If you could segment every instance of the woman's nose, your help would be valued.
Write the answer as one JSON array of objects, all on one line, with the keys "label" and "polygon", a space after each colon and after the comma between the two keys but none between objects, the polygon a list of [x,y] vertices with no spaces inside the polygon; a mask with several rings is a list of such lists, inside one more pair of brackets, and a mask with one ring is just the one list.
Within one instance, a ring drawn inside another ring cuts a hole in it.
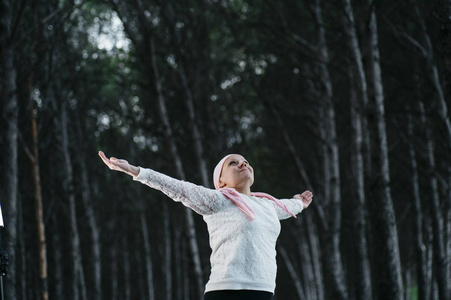
[{"label": "woman's nose", "polygon": [[239,166],[240,167],[246,166],[247,165],[246,161],[242,161]]}]

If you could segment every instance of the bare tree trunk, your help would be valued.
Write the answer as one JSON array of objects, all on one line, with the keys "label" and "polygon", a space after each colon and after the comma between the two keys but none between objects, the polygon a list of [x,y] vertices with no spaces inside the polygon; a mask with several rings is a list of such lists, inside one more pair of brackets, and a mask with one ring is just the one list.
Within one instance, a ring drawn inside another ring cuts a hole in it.
[{"label": "bare tree trunk", "polygon": [[204,154],[204,149],[200,132],[197,122],[195,109],[193,95],[188,83],[188,79],[186,71],[185,63],[183,60],[181,50],[181,38],[179,32],[176,27],[176,23],[172,2],[168,1],[167,4],[167,13],[166,15],[173,34],[173,36],[171,40],[175,50],[177,51],[177,68],[185,95],[184,100],[188,112],[189,120],[196,158],[199,163],[198,164],[203,186],[208,187],[212,185],[208,175],[207,165]]},{"label": "bare tree trunk", "polygon": [[[450,274],[451,272],[451,219],[451,166],[448,166],[448,184],[447,191],[448,195],[447,202],[447,213],[446,220],[445,224],[447,224],[445,232],[446,240],[445,238],[446,241],[447,239],[445,256],[447,257],[448,269],[448,274]],[[450,4],[450,8],[451,10],[451,6]]]},{"label": "bare tree trunk", "polygon": [[[171,155],[175,164],[177,176],[182,180],[186,180],[185,174],[183,170],[182,163],[172,131],[167,113],[165,101],[162,90],[159,73],[156,62],[155,43],[152,35],[149,39],[151,54],[151,62],[155,80],[154,82],[157,92],[157,97],[159,112],[164,128],[164,133],[169,146]],[[203,276],[196,232],[192,210],[185,208],[188,235],[194,264],[195,278],[197,286],[199,300],[203,297],[204,286],[203,285]]]},{"label": "bare tree trunk", "polygon": [[422,116],[422,125],[426,130],[427,156],[429,167],[429,175],[432,194],[432,206],[433,218],[432,218],[434,242],[434,258],[436,258],[436,264],[437,272],[436,272],[439,296],[441,300],[449,300],[450,296],[450,277],[448,273],[448,267],[447,262],[449,258],[446,257],[446,246],[444,222],[444,218],[442,214],[441,209],[436,172],[436,167],[434,149],[434,145],[432,139],[432,133],[426,119],[423,105],[421,104],[420,108]]},{"label": "bare tree trunk", "polygon": [[95,217],[95,214],[90,190],[88,170],[84,153],[87,153],[86,148],[82,142],[84,134],[82,133],[81,122],[79,116],[77,116],[77,132],[80,148],[81,146],[84,150],[76,156],[79,158],[81,177],[81,190],[82,202],[89,230],[89,238],[90,242],[89,245],[90,251],[89,259],[87,260],[90,267],[88,271],[91,275],[93,281],[91,286],[92,294],[90,298],[95,299],[102,299],[101,278],[101,256],[99,230]]},{"label": "bare tree trunk", "polygon": [[[319,253],[321,252],[319,244],[318,235],[313,231],[314,226],[309,225],[314,223],[311,215],[307,213],[302,218],[304,226],[302,228],[300,221],[296,223],[299,230],[305,229],[308,238],[312,261],[311,259],[314,278],[313,282],[314,286],[316,299],[321,300],[325,298],[324,294],[323,276],[321,270],[322,267],[321,260]],[[264,95],[260,95],[260,97],[277,123],[289,152],[295,164],[297,170],[304,184],[311,192],[315,193],[303,164],[288,133],[280,116],[277,110],[268,100]],[[317,210],[322,227],[326,228],[326,220],[321,205],[314,205],[313,207]],[[257,92],[258,88],[256,88]]]},{"label": "bare tree trunk", "polygon": [[183,279],[183,271],[182,254],[181,235],[181,231],[179,227],[175,227],[174,240],[175,268],[176,268],[175,272],[176,286],[177,286],[176,291],[176,299],[179,300],[185,299],[183,297],[183,284],[184,280]]},{"label": "bare tree trunk", "polygon": [[111,283],[111,290],[110,294],[111,300],[120,300],[119,290],[118,267],[118,257],[117,244],[117,240],[113,238],[114,240],[110,246],[109,252],[110,256],[110,264],[109,262],[111,277],[110,276]]},{"label": "bare tree trunk", "polygon": [[[449,116],[444,92],[442,88],[438,70],[437,65],[435,62],[434,53],[434,49],[431,40],[427,31],[427,28],[424,19],[416,2],[416,0],[414,0],[414,4],[413,7],[420,25],[422,37],[424,42],[424,46],[418,46],[421,48],[423,55],[426,60],[427,66],[429,72],[429,76],[434,87],[436,92],[437,100],[438,105],[437,106],[439,115],[445,125],[447,131],[448,145],[450,151],[451,149],[451,124]],[[449,14],[448,17],[449,20]]]},{"label": "bare tree trunk", "polygon": [[[435,173],[431,173],[431,182],[433,193],[434,220],[434,235],[436,252],[439,260],[438,265],[438,272],[437,277],[440,299],[448,300],[451,299],[451,283],[449,279],[451,278],[451,248],[447,231],[449,225],[451,213],[451,205],[445,205],[440,209],[438,195],[437,186]],[[436,92],[438,113],[445,126],[447,132],[448,146],[448,150],[451,151],[451,123],[448,111],[448,107],[445,98],[445,94],[442,88],[437,65],[434,56],[434,50],[424,19],[415,0],[414,9],[421,28],[421,32],[424,44],[422,52],[426,60],[429,76]],[[427,130],[428,148],[429,155],[428,156],[431,172],[435,172],[435,165],[433,151],[432,138],[429,127]],[[451,2],[448,5],[448,12],[451,12]]]},{"label": "bare tree trunk", "polygon": [[17,201],[18,185],[17,148],[18,126],[18,108],[16,89],[16,71],[14,65],[14,54],[11,34],[12,16],[10,1],[6,0],[0,0],[0,53],[2,58],[1,77],[2,86],[1,91],[1,95],[3,110],[2,122],[6,125],[1,130],[4,137],[4,147],[1,149],[2,171],[0,175],[2,188],[1,193],[4,197],[1,204],[4,215],[4,223],[7,234],[3,237],[5,241],[5,249],[9,255],[9,267],[7,279],[5,281],[5,295],[6,299],[17,299],[16,283],[17,267],[16,261],[17,239]]},{"label": "bare tree trunk", "polygon": [[[351,163],[352,167],[352,174],[354,179],[355,185],[353,192],[354,199],[352,207],[353,213],[353,234],[355,239],[357,256],[357,282],[356,291],[357,299],[367,300],[372,299],[372,295],[371,272],[367,238],[366,236],[367,224],[366,220],[367,214],[365,207],[365,181],[364,166],[362,150],[362,129],[361,106],[354,91],[351,90],[350,100],[351,112],[351,122],[353,138],[353,147]],[[351,76],[351,81],[353,80]]]},{"label": "bare tree trunk", "polygon": [[[62,244],[59,231],[56,229],[52,236],[52,240],[50,252],[53,254],[50,256],[50,260],[53,267],[50,273],[50,284],[53,278],[54,291],[54,295],[51,294],[50,297],[52,299],[64,299],[63,283],[65,278],[62,269],[63,261],[61,249]],[[51,224],[58,224],[57,218],[55,214],[51,217]]]},{"label": "bare tree trunk", "polygon": [[[135,37],[131,28],[131,24],[122,18],[125,29],[130,38],[137,48],[149,49],[148,58],[147,53],[143,54],[143,59],[147,61],[150,59],[149,69],[151,72],[151,83],[155,88],[157,95],[158,110],[163,126],[165,138],[169,146],[169,151],[172,157],[175,166],[177,177],[182,180],[186,180],[181,159],[177,147],[172,131],[167,111],[161,83],[161,79],[157,65],[157,57],[154,37],[146,18],[144,14],[145,10],[142,6],[142,2],[137,1],[139,12],[138,18],[142,24],[143,35],[147,37],[142,43]],[[196,232],[192,210],[185,208],[186,223],[191,252],[194,265],[195,280],[199,299],[203,297],[204,286],[203,279],[203,274]],[[115,0],[109,1],[120,17],[122,13],[119,7],[120,2]]]},{"label": "bare tree trunk", "polygon": [[[300,231],[305,228],[308,239],[311,253],[314,278],[314,287],[317,299],[321,300],[325,297],[324,295],[323,275],[321,271],[322,265],[319,253],[321,252],[319,244],[318,235],[312,230],[316,227],[309,225],[314,223],[311,215],[307,213],[302,218],[304,226],[303,228],[299,220],[296,224]],[[315,193],[303,164],[287,131],[281,117],[277,110],[268,100],[264,95],[260,95],[260,97],[277,123],[289,152],[295,164],[297,170],[306,187],[312,192]],[[313,207],[317,210],[321,225],[324,229],[326,226],[326,218],[320,205],[314,205]],[[257,92],[258,88],[256,88]]]},{"label": "bare tree trunk", "polygon": [[[368,93],[367,80],[362,60],[362,54],[357,32],[357,26],[355,22],[352,4],[350,0],[343,0],[345,25],[345,32],[347,36],[350,52],[351,50],[351,56],[357,77],[356,79],[358,91],[358,96],[361,107],[360,111],[361,115],[362,139],[362,153],[364,160],[365,169],[367,173],[371,174],[371,149],[368,123],[365,114],[361,113],[364,112],[368,109]],[[362,300],[364,297],[362,294]]]},{"label": "bare tree trunk", "polygon": [[[316,276],[315,272],[315,268],[314,255],[311,255],[316,251],[312,251],[309,245],[309,241],[307,237],[306,226],[303,231],[298,225],[297,227],[297,232],[293,235],[296,237],[296,241],[298,245],[298,254],[302,263],[301,275],[303,287],[304,287],[305,299],[314,300],[320,299],[318,296],[317,291],[319,288],[317,287],[316,278],[322,278],[322,275]],[[311,227],[315,226],[314,223],[309,223]],[[304,219],[304,224],[308,223]]]},{"label": "bare tree trunk", "polygon": [[372,1],[368,1],[368,5],[371,9],[370,14],[369,30],[370,50],[370,65],[371,69],[369,81],[374,91],[374,98],[375,102],[373,112],[376,129],[375,144],[377,149],[374,153],[377,164],[373,171],[374,177],[379,191],[378,204],[371,207],[374,215],[374,221],[371,225],[374,230],[374,235],[379,246],[377,250],[379,273],[377,277],[379,279],[378,292],[380,298],[389,300],[402,299],[402,292],[401,261],[400,259],[396,220],[391,196],[389,162],[388,155],[385,116],[384,99],[384,94],[381,73],[377,26],[374,4]]},{"label": "bare tree trunk", "polygon": [[425,236],[424,236],[426,255],[426,262],[425,266],[426,276],[425,280],[427,281],[425,288],[425,294],[427,298],[425,299],[436,299],[431,296],[433,292],[434,279],[433,274],[433,261],[434,263],[433,254],[433,236],[432,221],[427,217],[424,221],[424,230]]},{"label": "bare tree trunk", "polygon": [[428,285],[426,274],[426,251],[423,239],[423,226],[421,202],[418,174],[415,149],[413,144],[414,134],[414,127],[411,116],[409,114],[409,122],[408,126],[409,134],[409,149],[412,172],[411,176],[413,191],[416,225],[415,228],[416,252],[417,259],[418,293],[418,300],[424,300],[428,299],[427,295]]},{"label": "bare tree trunk", "polygon": [[329,56],[326,39],[325,29],[323,24],[321,4],[320,0],[316,0],[312,8],[314,13],[318,37],[317,46],[319,58],[318,69],[321,86],[320,93],[323,99],[325,118],[325,126],[327,153],[324,154],[329,158],[330,168],[330,183],[328,195],[331,197],[324,202],[330,203],[328,210],[328,226],[324,235],[324,258],[324,266],[328,271],[330,281],[332,285],[331,294],[334,299],[348,299],[348,293],[345,281],[345,276],[342,263],[340,244],[341,218],[340,166],[339,161],[338,145],[335,120],[335,112],[333,100],[333,92],[332,85],[328,68]]},{"label": "bare tree trunk", "polygon": [[[20,268],[19,272],[26,275],[27,271],[26,252],[27,254],[25,243],[24,241],[25,239],[23,234],[18,236],[18,246],[17,253],[19,253],[18,257],[20,257],[21,263],[17,262],[18,266],[20,263]],[[26,299],[25,295],[27,288],[27,280],[26,276],[21,276],[17,285],[18,286],[17,291],[17,299]],[[23,203],[19,198],[18,204],[17,227],[18,232],[25,232],[24,226],[23,209]],[[3,228],[2,230],[1,229],[3,235]]]},{"label": "bare tree trunk", "polygon": [[71,271],[70,280],[71,282],[70,297],[75,300],[80,299],[80,291],[82,296],[86,294],[86,286],[84,281],[81,281],[80,272],[83,272],[83,267],[81,257],[80,237],[79,236],[77,220],[74,187],[72,163],[69,148],[68,126],[66,101],[63,100],[61,111],[61,144],[63,159],[63,165],[65,176],[63,185],[68,201],[70,235],[69,233],[70,243],[70,251]]},{"label": "bare tree trunk", "polygon": [[[124,289],[123,296],[123,300],[131,300],[132,298],[131,290],[130,267],[130,256],[132,255],[129,251],[127,246],[128,246],[126,238],[122,238],[121,241],[122,241],[122,245],[121,246],[122,250],[123,274],[123,291]],[[123,222],[124,232],[128,232],[127,223],[128,222]]]},{"label": "bare tree trunk", "polygon": [[166,286],[166,300],[172,300],[172,263],[171,240],[170,219],[170,215],[168,211],[168,204],[165,202],[163,202],[164,229],[164,241],[165,239],[164,247],[164,271],[166,282],[165,280]]},{"label": "bare tree trunk", "polygon": [[144,251],[145,255],[144,255],[146,274],[146,280],[147,292],[146,299],[154,300],[155,298],[154,286],[153,275],[153,267],[151,255],[151,249],[149,237],[147,221],[145,215],[145,210],[142,201],[144,200],[140,199],[140,218],[141,230],[143,241]]},{"label": "bare tree trunk", "polygon": [[296,289],[296,292],[300,300],[305,299],[307,299],[305,295],[305,291],[302,284],[295,267],[292,262],[289,256],[284,247],[280,244],[278,244],[278,252],[281,256],[286,265],[286,266]]},{"label": "bare tree trunk", "polygon": [[[32,134],[32,152],[24,145],[27,154],[31,162],[33,178],[34,182],[35,212],[37,231],[39,255],[39,259],[40,295],[42,300],[47,300],[49,296],[48,293],[48,284],[47,261],[47,251],[45,231],[42,194],[41,187],[40,169],[39,162],[38,137],[38,133],[36,119],[36,111],[35,111],[32,99],[30,98],[29,104],[30,106],[30,114]],[[31,96],[32,88],[31,75],[28,79],[28,97],[32,97]]]}]

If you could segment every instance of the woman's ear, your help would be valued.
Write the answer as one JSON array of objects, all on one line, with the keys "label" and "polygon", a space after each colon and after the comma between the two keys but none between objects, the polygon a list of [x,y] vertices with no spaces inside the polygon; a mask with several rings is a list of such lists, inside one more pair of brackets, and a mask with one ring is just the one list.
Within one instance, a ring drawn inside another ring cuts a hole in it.
[{"label": "woman's ear", "polygon": [[219,187],[222,188],[227,185],[221,180],[219,180]]}]

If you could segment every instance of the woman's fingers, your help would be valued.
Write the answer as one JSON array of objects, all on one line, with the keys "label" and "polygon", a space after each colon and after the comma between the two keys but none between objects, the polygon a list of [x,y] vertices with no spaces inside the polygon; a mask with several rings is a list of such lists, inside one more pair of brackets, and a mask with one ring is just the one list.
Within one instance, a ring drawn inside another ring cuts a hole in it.
[{"label": "woman's fingers", "polygon": [[105,154],[101,151],[99,151],[99,155],[104,163],[111,169],[114,170],[118,169],[116,168],[115,159],[116,161],[118,160],[114,158],[108,159]]},{"label": "woman's fingers", "polygon": [[100,152],[98,153],[102,160],[110,169],[112,168],[110,160],[108,159],[102,151],[98,151]]},{"label": "woman's fingers", "polygon": [[304,199],[310,201],[312,201],[313,196],[312,193],[308,192],[310,193],[304,193],[300,196]]},{"label": "woman's fingers", "polygon": [[304,206],[304,208],[307,208],[310,204],[312,202],[313,194],[309,191],[307,190],[301,194],[297,194],[292,197],[298,199],[299,199],[303,202]]}]

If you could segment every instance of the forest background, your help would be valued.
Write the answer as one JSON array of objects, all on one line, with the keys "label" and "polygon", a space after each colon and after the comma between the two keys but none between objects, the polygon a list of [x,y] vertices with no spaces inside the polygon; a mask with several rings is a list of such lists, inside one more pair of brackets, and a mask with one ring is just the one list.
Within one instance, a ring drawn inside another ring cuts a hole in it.
[{"label": "forest background", "polygon": [[314,194],[314,203],[296,219],[284,221],[277,248],[278,273],[275,299],[451,299],[451,129],[449,112],[451,89],[451,1],[400,0],[396,1],[306,0],[165,0],[48,0],[0,0],[1,91],[0,152],[0,196],[5,226],[1,231],[3,246],[9,256],[9,268],[4,281],[6,299],[201,299],[209,273],[208,235],[202,218],[160,193],[135,182],[129,177],[109,170],[96,155],[98,151],[183,179],[212,188],[212,169],[226,153],[240,153],[248,159],[256,172],[255,189],[283,198],[310,189]]}]

